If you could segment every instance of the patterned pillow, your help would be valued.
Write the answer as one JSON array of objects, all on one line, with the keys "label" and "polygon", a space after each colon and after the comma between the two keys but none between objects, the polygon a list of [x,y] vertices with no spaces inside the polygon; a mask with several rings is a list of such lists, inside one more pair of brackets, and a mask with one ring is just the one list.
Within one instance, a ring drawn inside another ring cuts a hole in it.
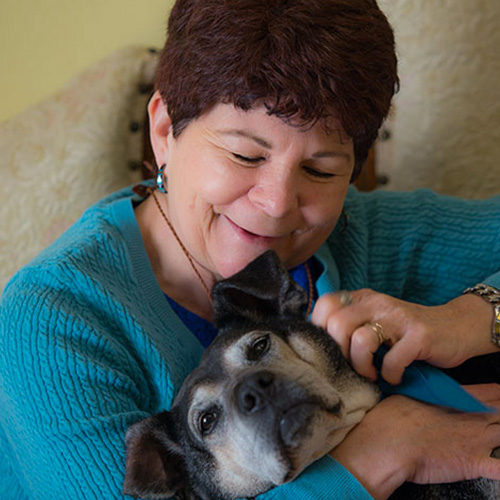
[{"label": "patterned pillow", "polygon": [[62,91],[0,125],[0,195],[2,202],[0,217],[0,292],[4,287],[9,277],[55,239],[80,216],[87,207],[107,194],[140,180],[141,176],[140,164],[143,152],[142,129],[144,122],[147,100],[151,92],[157,58],[155,51],[141,47],[129,47],[120,50],[92,67],[69,83]]}]

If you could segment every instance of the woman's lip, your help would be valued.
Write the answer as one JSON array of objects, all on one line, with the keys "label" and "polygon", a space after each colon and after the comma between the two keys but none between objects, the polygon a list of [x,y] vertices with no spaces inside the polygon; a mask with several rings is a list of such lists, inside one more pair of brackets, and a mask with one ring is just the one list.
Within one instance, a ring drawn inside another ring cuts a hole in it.
[{"label": "woman's lip", "polygon": [[224,217],[237,232],[242,235],[248,238],[253,239],[258,239],[263,241],[267,241],[269,242],[280,238],[280,236],[271,236],[261,235],[250,231],[240,226],[233,221],[228,217],[224,215]]}]

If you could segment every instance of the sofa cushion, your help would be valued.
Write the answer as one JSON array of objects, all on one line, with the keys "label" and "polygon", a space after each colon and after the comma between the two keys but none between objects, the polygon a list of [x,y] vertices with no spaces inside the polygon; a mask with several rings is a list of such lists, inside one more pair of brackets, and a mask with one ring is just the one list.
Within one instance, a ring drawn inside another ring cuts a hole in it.
[{"label": "sofa cushion", "polygon": [[139,181],[141,177],[140,163],[143,155],[142,128],[144,124],[147,100],[151,92],[157,57],[155,51],[141,47],[127,47],[96,64],[70,82],[61,91],[0,125],[0,195],[2,199],[0,243],[0,291],[4,288],[9,277],[55,239],[80,216],[88,206],[111,192]]}]

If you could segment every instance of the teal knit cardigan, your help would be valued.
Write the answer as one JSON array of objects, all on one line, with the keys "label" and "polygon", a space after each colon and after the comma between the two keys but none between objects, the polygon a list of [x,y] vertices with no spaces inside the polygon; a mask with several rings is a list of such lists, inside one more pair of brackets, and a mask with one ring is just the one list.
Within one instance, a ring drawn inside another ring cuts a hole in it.
[{"label": "teal knit cardigan", "polygon": [[[127,188],[95,204],[64,235],[12,278],[0,301],[0,499],[120,499],[124,468],[124,434],[129,424],[168,408],[186,375],[196,366],[204,348],[173,312],[155,280],[132,208],[139,199]],[[486,201],[468,201],[435,195],[426,189],[410,193],[374,192],[366,195],[350,188],[346,202],[347,223],[341,222],[316,255],[326,269],[317,282],[318,293],[367,287],[416,303],[441,304],[459,295],[463,289],[480,281],[500,288],[500,196]],[[371,497],[348,471],[327,456],[313,464],[296,480],[262,495],[258,499],[362,499]]]}]

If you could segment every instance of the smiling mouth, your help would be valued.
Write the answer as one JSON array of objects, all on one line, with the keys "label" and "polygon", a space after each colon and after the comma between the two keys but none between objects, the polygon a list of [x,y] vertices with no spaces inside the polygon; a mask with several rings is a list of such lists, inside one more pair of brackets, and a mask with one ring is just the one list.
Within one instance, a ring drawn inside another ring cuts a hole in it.
[{"label": "smiling mouth", "polygon": [[278,235],[273,235],[271,236],[267,235],[263,235],[252,232],[240,226],[234,222],[228,217],[224,215],[224,217],[229,223],[240,235],[249,239],[256,240],[260,240],[264,242],[271,242],[283,237],[284,236]]}]

